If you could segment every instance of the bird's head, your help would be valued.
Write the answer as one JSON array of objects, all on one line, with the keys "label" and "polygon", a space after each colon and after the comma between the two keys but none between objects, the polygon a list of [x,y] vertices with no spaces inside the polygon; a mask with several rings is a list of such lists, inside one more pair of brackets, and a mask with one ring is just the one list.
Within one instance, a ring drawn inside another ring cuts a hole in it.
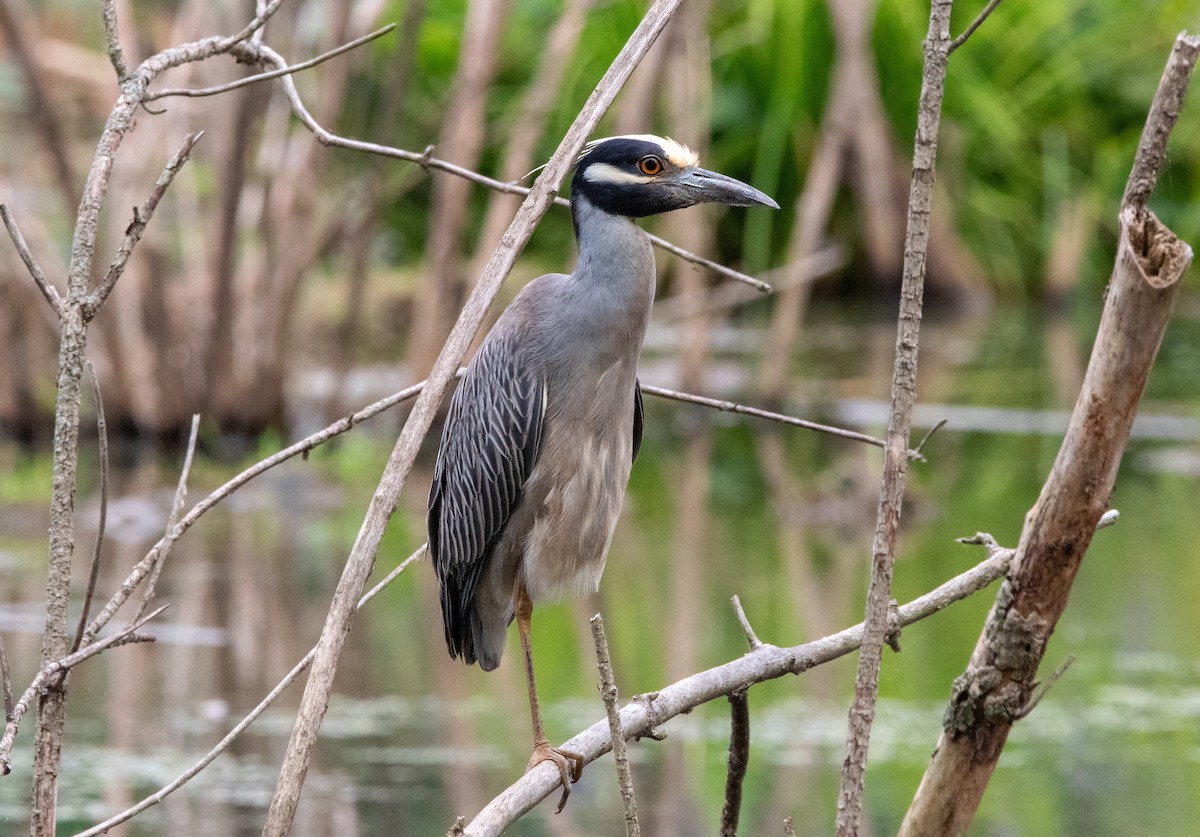
[{"label": "bird's head", "polygon": [[763,206],[779,209],[778,204],[764,193],[735,179],[699,167],[697,155],[687,147],[671,139],[648,135],[627,135],[596,140],[588,143],[577,162],[572,185],[572,197],[582,196],[595,207],[611,214],[637,218],[682,208],[705,202],[720,203],[738,207]]}]

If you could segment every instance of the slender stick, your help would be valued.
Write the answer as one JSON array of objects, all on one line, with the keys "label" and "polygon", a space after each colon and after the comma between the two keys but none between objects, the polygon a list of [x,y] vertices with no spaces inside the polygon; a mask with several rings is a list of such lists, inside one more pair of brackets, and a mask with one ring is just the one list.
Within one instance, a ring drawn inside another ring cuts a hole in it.
[{"label": "slender stick", "polygon": [[[316,653],[315,645],[252,710],[200,759],[173,781],[129,808],[78,834],[74,837],[91,837],[103,833],[162,801],[197,775],[231,745],[310,665]],[[361,609],[379,593],[389,585],[413,563],[426,554],[426,546],[422,545],[361,598],[356,609]]]},{"label": "slender stick", "polygon": [[139,241],[157,206],[175,176],[189,158],[192,149],[203,135],[204,131],[197,131],[185,137],[179,149],[169,160],[149,196],[140,209],[135,208],[133,220],[126,230],[125,235],[102,283],[85,301],[84,314],[87,319],[93,318],[102,306],[120,278],[133,249]]},{"label": "slender stick", "polygon": [[4,711],[5,723],[10,722],[13,718],[14,708],[11,675],[5,644],[1,635],[0,638],[0,687],[3,691]]},{"label": "slender stick", "polygon": [[[197,442],[200,419],[199,414],[194,414],[187,448],[166,528],[168,533],[175,529],[177,520],[186,499],[188,480]],[[145,610],[154,597],[157,580],[165,563],[168,553],[165,551],[160,553],[150,572],[145,591],[131,619],[136,621]]]},{"label": "slender stick", "polygon": [[149,93],[144,97],[144,101],[152,101],[171,96],[192,97],[204,97],[229,92],[259,82],[277,78],[311,68],[340,55],[379,38],[395,29],[397,24],[392,23],[354,40],[305,61],[266,72],[245,77],[232,82],[205,88],[167,88]]},{"label": "slender stick", "polygon": [[748,693],[745,689],[728,694],[731,714],[731,725],[724,807],[722,811],[720,837],[736,837],[742,799],[742,788],[749,761],[750,727],[748,707]]},{"label": "slender stick", "polygon": [[639,837],[641,831],[627,753],[626,740],[621,723],[617,691],[601,614],[597,614],[590,619],[601,681],[599,688],[606,711],[620,792],[623,804],[627,837]]},{"label": "slender stick", "polygon": [[57,290],[47,278],[35,259],[6,204],[0,203],[0,216],[20,256],[30,273],[35,283],[56,314],[61,314],[62,300]]},{"label": "slender stick", "polygon": [[102,13],[107,54],[116,73],[119,83],[123,83],[129,77],[129,71],[119,39],[116,5],[115,0],[102,0]]},{"label": "slender stick", "polygon": [[99,380],[91,363],[86,361],[86,367],[92,380],[94,401],[97,415],[97,427],[100,469],[100,493],[97,529],[85,593],[83,598],[79,620],[71,651],[77,651],[81,645],[98,577],[102,549],[106,528],[109,484],[109,459],[107,429]]},{"label": "slender stick", "polygon": [[883,645],[887,636],[892,577],[908,461],[908,446],[916,388],[917,360],[938,134],[947,65],[952,0],[933,0],[925,49],[925,64],[920,97],[904,254],[902,286],[891,394],[891,405],[866,606],[865,631],[856,680],[854,699],[850,710],[845,758],[841,775],[836,822],[836,837],[854,837],[858,834],[870,733],[874,718]]},{"label": "slender stick", "polygon": [[973,34],[999,5],[1002,0],[991,0],[980,12],[971,24],[958,36],[953,39],[948,47],[947,54],[951,54],[966,42],[969,37]]}]

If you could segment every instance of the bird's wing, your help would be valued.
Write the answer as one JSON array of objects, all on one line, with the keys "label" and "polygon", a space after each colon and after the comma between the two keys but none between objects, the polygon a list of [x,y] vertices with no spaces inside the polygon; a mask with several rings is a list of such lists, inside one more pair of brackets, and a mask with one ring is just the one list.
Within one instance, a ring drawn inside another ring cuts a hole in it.
[{"label": "bird's wing", "polygon": [[644,426],[644,415],[643,398],[639,380],[635,379],[634,396],[634,407],[632,441],[632,461],[636,461],[641,445]]},{"label": "bird's wing", "polygon": [[540,447],[546,396],[545,380],[540,373],[530,370],[515,339],[496,334],[497,339],[487,339],[468,369],[453,397],[443,433],[431,488],[427,521],[431,557],[439,579],[447,645],[452,655],[474,663],[470,621],[474,593],[480,576],[503,529],[522,497],[522,490],[532,470]]}]

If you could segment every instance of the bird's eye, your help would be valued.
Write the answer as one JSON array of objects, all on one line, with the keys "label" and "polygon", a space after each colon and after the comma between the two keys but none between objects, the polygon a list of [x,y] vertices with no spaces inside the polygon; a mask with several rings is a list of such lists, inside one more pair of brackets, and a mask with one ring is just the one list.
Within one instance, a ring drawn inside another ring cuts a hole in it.
[{"label": "bird's eye", "polygon": [[639,160],[637,165],[640,171],[647,176],[658,176],[663,170],[663,163],[661,159],[654,155],[647,155]]}]

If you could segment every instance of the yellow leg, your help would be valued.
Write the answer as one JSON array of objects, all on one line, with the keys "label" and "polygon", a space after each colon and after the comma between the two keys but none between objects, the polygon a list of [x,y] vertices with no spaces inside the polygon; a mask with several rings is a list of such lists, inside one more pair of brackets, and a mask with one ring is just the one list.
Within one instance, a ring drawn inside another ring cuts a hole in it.
[{"label": "yellow leg", "polygon": [[516,608],[516,618],[523,650],[533,729],[533,752],[527,767],[527,771],[543,761],[552,761],[559,769],[563,791],[556,813],[561,812],[570,794],[570,783],[578,781],[582,774],[583,757],[578,753],[551,747],[545,734],[540,712],[535,680],[531,643],[531,627],[532,605],[524,584],[520,584],[517,591]]}]

